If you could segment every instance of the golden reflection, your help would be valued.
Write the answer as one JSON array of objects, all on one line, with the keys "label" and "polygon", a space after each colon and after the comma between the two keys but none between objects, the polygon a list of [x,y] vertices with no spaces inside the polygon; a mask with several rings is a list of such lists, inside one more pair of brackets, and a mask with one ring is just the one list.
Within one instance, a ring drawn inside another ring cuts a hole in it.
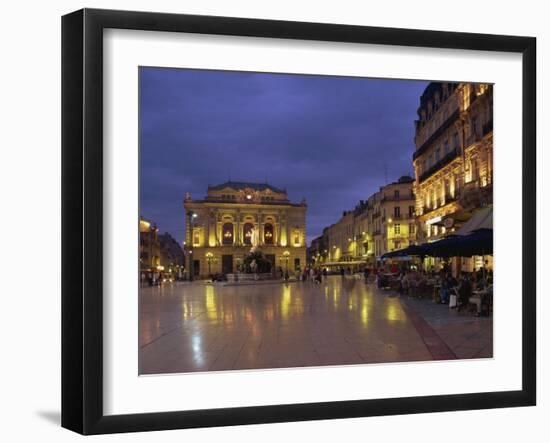
[{"label": "golden reflection", "polygon": [[333,292],[333,303],[335,308],[338,308],[339,301],[340,295],[340,291],[339,287],[335,286],[334,285]]},{"label": "golden reflection", "polygon": [[218,321],[219,317],[218,312],[216,298],[214,292],[214,287],[210,285],[205,285],[205,294],[206,312],[208,320]]},{"label": "golden reflection", "polygon": [[354,298],[351,296],[349,296],[348,299],[348,309],[350,312],[354,310],[355,306],[354,305]]},{"label": "golden reflection", "polygon": [[286,283],[283,287],[281,302],[281,315],[283,319],[287,319],[288,318],[291,302],[291,285]]},{"label": "golden reflection", "polygon": [[368,304],[364,301],[362,306],[361,313],[361,320],[364,325],[367,325],[369,317]]},{"label": "golden reflection", "polygon": [[244,310],[244,318],[246,323],[252,323],[253,316],[252,313],[251,309],[248,307],[247,306]]},{"label": "golden reflection", "polygon": [[386,316],[387,320],[394,321],[401,321],[405,320],[403,311],[394,303],[388,303],[386,311]]},{"label": "golden reflection", "polygon": [[265,316],[266,320],[270,322],[273,321],[274,317],[274,310],[272,305],[270,305],[265,308]]},{"label": "golden reflection", "polygon": [[295,295],[294,303],[294,307],[293,311],[295,315],[302,315],[304,311],[304,305],[303,298],[301,294],[300,294],[296,297]]},{"label": "golden reflection", "polygon": [[225,313],[222,312],[222,315],[224,322],[225,325],[231,327],[233,324],[234,320],[234,316],[233,312],[230,311]]}]

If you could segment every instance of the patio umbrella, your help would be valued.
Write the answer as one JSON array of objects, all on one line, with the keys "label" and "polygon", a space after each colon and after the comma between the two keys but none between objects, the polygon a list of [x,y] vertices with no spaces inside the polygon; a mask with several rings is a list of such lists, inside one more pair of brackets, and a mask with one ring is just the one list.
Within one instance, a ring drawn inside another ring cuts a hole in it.
[{"label": "patio umbrella", "polygon": [[427,247],[426,249],[427,244],[425,245],[411,245],[406,248],[389,252],[390,253],[383,254],[381,258],[383,259],[394,258],[414,256],[421,256],[426,255]]},{"label": "patio umbrella", "polygon": [[421,246],[426,246],[426,255],[437,257],[469,257],[475,255],[489,255],[493,253],[493,233],[492,229],[481,228],[474,231],[467,235],[461,235],[448,237],[438,241]]}]

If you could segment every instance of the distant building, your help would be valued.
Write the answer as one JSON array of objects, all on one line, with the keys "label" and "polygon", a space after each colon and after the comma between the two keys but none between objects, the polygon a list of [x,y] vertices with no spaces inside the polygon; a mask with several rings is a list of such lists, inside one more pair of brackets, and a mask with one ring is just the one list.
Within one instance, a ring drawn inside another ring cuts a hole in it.
[{"label": "distant building", "polygon": [[371,232],[372,249],[374,257],[380,257],[384,254],[392,251],[402,249],[416,242],[415,207],[415,198],[413,192],[413,184],[414,180],[408,176],[402,176],[399,180],[384,186],[375,194],[372,201],[373,205],[373,214]]},{"label": "distant building", "polygon": [[[414,179],[408,176],[403,176],[396,181],[383,186],[366,200],[362,200],[351,210],[343,211],[342,216],[337,222],[327,228],[326,236],[328,247],[328,258],[324,261],[333,264],[351,262],[357,264],[366,263],[373,264],[379,257],[388,252],[404,248],[416,242],[415,207],[415,200],[413,192],[413,185]],[[313,255],[313,250],[321,240],[311,245]]]},{"label": "distant building", "polygon": [[147,275],[158,270],[159,266],[161,266],[160,248],[160,244],[158,236],[158,229],[155,224],[140,217],[139,224],[139,231],[140,245],[139,249],[140,253],[140,273]]},{"label": "distant building", "polygon": [[290,202],[286,191],[264,183],[229,182],[209,187],[205,199],[195,200],[187,193],[184,202],[186,217],[186,245],[185,249],[193,276],[204,276],[217,273],[236,273],[244,258],[250,252],[253,242],[257,241],[259,249],[274,266],[291,271],[304,266],[306,261],[306,201],[298,203]]},{"label": "distant building", "polygon": [[353,241],[354,223],[354,216],[353,211],[347,210],[342,212],[341,218],[335,223],[328,227],[329,243],[329,258],[330,262],[347,261],[352,261],[357,255],[356,243]]},{"label": "distant building", "polygon": [[493,163],[493,86],[488,84],[454,83],[430,83],[421,96],[415,135],[416,149],[413,156],[415,175],[414,189],[416,197],[416,211],[420,229],[419,236],[424,241],[436,239],[455,229],[470,218],[475,209],[492,203]]},{"label": "distant building", "polygon": [[184,256],[182,247],[179,244],[169,233],[166,232],[159,236],[160,250],[160,263],[163,268],[164,273],[171,278],[182,278],[184,270]]},{"label": "distant building", "polygon": [[329,243],[328,228],[324,228],[322,235],[312,240],[310,247],[307,248],[307,261],[309,264],[316,265],[322,264],[328,260],[329,252]]}]

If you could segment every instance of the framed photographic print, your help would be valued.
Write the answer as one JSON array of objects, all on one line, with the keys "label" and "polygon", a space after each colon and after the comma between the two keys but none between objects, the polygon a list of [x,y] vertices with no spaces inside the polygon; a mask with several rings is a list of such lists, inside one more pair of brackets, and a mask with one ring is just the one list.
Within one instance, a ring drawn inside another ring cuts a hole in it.
[{"label": "framed photographic print", "polygon": [[231,18],[85,9],[62,17],[63,292],[62,297],[62,426],[84,434],[93,434],[523,406],[536,403],[535,38]]}]

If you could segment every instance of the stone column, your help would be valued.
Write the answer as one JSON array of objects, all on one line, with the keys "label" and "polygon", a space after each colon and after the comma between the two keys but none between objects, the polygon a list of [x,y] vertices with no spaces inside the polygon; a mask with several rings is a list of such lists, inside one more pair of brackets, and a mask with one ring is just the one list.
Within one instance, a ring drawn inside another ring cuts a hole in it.
[{"label": "stone column", "polygon": [[234,246],[240,246],[240,216],[241,218],[240,210],[237,210],[236,217],[235,215],[234,232]]}]

